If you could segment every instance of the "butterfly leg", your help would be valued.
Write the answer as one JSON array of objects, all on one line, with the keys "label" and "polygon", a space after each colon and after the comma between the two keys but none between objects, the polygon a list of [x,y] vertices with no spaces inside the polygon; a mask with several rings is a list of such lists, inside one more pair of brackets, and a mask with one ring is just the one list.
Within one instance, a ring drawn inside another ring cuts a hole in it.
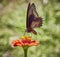
[{"label": "butterfly leg", "polygon": [[25,36],[26,32],[25,30],[23,35]]}]

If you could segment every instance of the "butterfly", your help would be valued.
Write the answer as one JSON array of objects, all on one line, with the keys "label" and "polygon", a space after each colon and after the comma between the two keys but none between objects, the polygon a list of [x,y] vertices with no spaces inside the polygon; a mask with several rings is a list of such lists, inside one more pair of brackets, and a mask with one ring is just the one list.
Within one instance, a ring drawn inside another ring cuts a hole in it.
[{"label": "butterfly", "polygon": [[42,18],[40,17],[39,16],[36,10],[35,4],[34,3],[30,4],[29,2],[28,6],[27,11],[26,24],[26,32],[31,33],[31,32],[36,35],[37,35],[37,32],[33,29],[35,28],[43,26],[42,25]]}]

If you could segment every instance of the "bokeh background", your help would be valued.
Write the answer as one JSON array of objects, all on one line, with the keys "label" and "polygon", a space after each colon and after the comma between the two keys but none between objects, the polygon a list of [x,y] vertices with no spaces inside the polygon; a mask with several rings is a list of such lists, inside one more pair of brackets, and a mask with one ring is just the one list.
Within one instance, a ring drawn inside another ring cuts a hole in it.
[{"label": "bokeh background", "polygon": [[34,46],[29,48],[28,53],[28,57],[60,57],[60,0],[0,0],[0,57],[24,57],[23,50],[21,47],[12,48],[10,44],[9,43],[11,38],[16,39],[14,38],[19,37],[24,34],[25,28],[26,30],[26,24],[25,26],[26,21],[26,17],[27,7],[29,2],[31,3],[35,3],[37,12],[38,12],[39,16],[43,18],[43,23],[41,28],[35,28],[36,32],[37,30],[38,35],[36,36],[32,34],[32,38],[40,42],[39,46],[34,47],[36,46]]}]

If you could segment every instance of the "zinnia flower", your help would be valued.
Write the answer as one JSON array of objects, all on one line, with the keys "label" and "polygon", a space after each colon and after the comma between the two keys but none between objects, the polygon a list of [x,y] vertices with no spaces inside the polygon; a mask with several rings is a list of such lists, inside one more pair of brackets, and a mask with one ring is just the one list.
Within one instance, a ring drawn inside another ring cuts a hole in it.
[{"label": "zinnia flower", "polygon": [[21,39],[14,40],[13,39],[12,44],[15,48],[15,46],[35,46],[39,44],[40,43],[34,40],[32,40],[30,36],[22,36]]}]

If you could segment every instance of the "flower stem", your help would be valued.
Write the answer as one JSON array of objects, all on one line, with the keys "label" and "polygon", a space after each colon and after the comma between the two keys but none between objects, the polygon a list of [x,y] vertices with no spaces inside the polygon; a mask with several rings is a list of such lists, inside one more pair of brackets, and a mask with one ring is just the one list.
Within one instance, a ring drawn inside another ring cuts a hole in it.
[{"label": "flower stem", "polygon": [[27,57],[27,49],[25,49],[24,52],[24,57]]},{"label": "flower stem", "polygon": [[28,47],[24,47],[23,50],[24,48],[24,57],[28,57],[27,56]]}]

